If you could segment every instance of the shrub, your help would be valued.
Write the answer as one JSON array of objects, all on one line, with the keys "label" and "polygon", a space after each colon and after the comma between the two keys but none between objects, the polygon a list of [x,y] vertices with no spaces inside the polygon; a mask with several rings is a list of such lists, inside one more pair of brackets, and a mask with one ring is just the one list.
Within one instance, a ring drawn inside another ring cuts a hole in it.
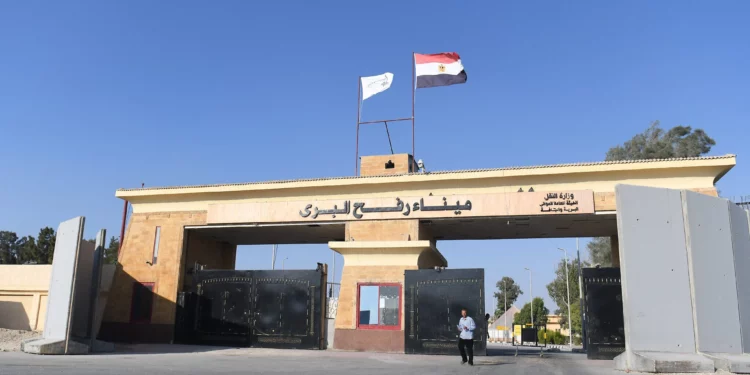
[{"label": "shrub", "polygon": [[568,343],[568,336],[563,335],[559,332],[555,331],[547,331],[546,333],[547,337],[545,341],[544,334],[545,336],[545,331],[541,330],[538,333],[538,338],[540,343],[544,343],[546,341],[547,344],[564,345]]}]

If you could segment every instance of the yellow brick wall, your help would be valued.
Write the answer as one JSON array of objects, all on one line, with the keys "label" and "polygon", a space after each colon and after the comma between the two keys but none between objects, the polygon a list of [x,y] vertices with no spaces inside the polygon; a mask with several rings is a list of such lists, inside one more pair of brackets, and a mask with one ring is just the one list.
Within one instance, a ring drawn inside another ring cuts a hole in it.
[{"label": "yellow brick wall", "polygon": [[[391,155],[365,156],[361,157],[360,172],[361,176],[394,175],[406,174],[413,171],[416,171],[412,157],[408,154],[395,154]],[[395,166],[391,169],[386,169],[385,165],[388,161],[392,161]]]},{"label": "yellow brick wall", "polygon": [[[137,281],[155,283],[154,292],[156,296],[154,300],[151,320],[152,324],[174,324],[175,306],[180,280],[182,263],[184,227],[188,225],[204,225],[206,221],[206,211],[187,212],[132,214],[118,259],[118,266],[109,295],[103,321],[108,322],[129,322],[133,283]],[[152,266],[146,263],[152,260],[156,227],[161,226],[158,261]]]},{"label": "yellow brick wall", "polygon": [[[595,211],[612,211],[616,210],[616,196],[614,192],[596,192],[594,195],[594,199]],[[692,191],[711,196],[718,197],[718,191],[714,188],[696,188],[694,189],[686,189]]]},{"label": "yellow brick wall", "polygon": [[357,287],[358,283],[382,282],[387,283],[398,283],[402,285],[401,305],[402,317],[401,328],[403,331],[404,319],[404,307],[403,294],[404,270],[417,270],[417,265],[412,266],[345,266],[342,275],[338,309],[335,324],[335,329],[356,329],[357,299]]},{"label": "yellow brick wall", "polygon": [[185,271],[193,268],[196,262],[200,264],[205,265],[206,269],[227,269],[231,270],[235,269],[236,251],[236,245],[225,242],[221,242],[210,238],[203,237],[195,233],[188,233],[187,244],[186,262],[183,263],[187,270],[183,270],[183,291],[185,291],[191,286],[191,276],[187,275]]},{"label": "yellow brick wall", "polygon": [[346,241],[415,241],[419,239],[419,220],[378,220],[376,221],[359,221],[347,222],[345,226],[346,237]]}]

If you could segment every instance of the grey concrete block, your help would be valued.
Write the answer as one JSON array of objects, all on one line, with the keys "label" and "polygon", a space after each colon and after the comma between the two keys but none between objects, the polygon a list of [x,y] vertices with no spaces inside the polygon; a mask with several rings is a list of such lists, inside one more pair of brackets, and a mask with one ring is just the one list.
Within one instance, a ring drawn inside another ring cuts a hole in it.
[{"label": "grey concrete block", "polygon": [[728,201],[730,216],[736,280],[737,293],[743,351],[750,354],[750,271],[750,239],[750,219],[747,211]]},{"label": "grey concrete block", "polygon": [[57,231],[49,292],[47,313],[43,337],[52,340],[65,340],[69,335],[69,319],[73,306],[73,286],[77,260],[77,251],[80,246],[85,218],[78,217],[61,223]]},{"label": "grey concrete block", "polygon": [[331,349],[334,348],[334,341],[335,323],[335,319],[326,319],[327,323],[326,331],[327,343],[327,349]]},{"label": "grey concrete block", "polygon": [[714,367],[718,370],[736,373],[750,373],[750,355],[744,354],[727,354],[707,353],[703,355],[714,362]]},{"label": "grey concrete block", "polygon": [[677,353],[655,352],[639,352],[627,351],[614,358],[615,369],[622,371],[632,371],[652,373],[697,373],[714,372],[714,361],[694,353]]},{"label": "grey concrete block", "polygon": [[693,303],[693,308],[695,319],[696,345],[699,352],[742,353],[741,335],[734,262],[732,247],[732,237],[729,214],[728,201],[720,198],[683,190],[682,194],[683,210],[685,219],[686,237]]},{"label": "grey concrete block", "polygon": [[66,340],[50,339],[36,339],[22,342],[21,346],[21,350],[26,353],[34,354],[49,355],[76,354],[89,354],[89,346],[85,344],[77,342],[74,340],[69,340],[67,343],[67,351],[66,348]]},{"label": "grey concrete block", "polygon": [[693,314],[681,198],[680,191],[674,190],[626,185],[617,185],[616,190],[618,229],[622,282],[626,348],[630,352],[696,353],[693,325]]}]

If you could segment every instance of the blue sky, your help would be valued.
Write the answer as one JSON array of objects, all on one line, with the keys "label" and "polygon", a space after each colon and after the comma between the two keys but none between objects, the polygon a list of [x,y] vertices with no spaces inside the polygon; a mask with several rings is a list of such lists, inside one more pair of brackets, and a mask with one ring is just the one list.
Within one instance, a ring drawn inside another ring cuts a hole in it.
[{"label": "blue sky", "polygon": [[[410,116],[411,53],[459,52],[468,73],[468,84],[417,91],[416,153],[431,170],[441,170],[602,160],[609,147],[623,142],[658,118],[665,128],[680,124],[703,128],[718,142],[710,154],[738,153],[738,166],[718,184],[723,196],[750,195],[748,169],[744,162],[750,106],[749,1],[651,1],[499,2],[385,1],[381,2],[243,1],[131,1],[4,1],[0,7],[0,229],[35,235],[39,229],[78,215],[87,216],[87,237],[102,227],[117,235],[122,204],[113,194],[119,187],[198,184],[346,175],[353,174],[357,76],[394,72],[394,86],[364,103],[363,120]],[[523,266],[534,267],[534,295],[543,294],[561,254],[555,247],[575,248],[573,239],[516,241],[457,241],[438,244],[452,267],[485,267],[489,290],[502,275],[512,276],[526,290],[529,282]],[[324,246],[280,246],[280,259],[288,255],[287,268],[313,268],[316,261],[330,262],[331,252]],[[364,127],[360,141],[362,155],[389,152],[383,126]],[[238,267],[267,268],[271,257],[270,247],[241,249]],[[404,122],[390,127],[396,152],[410,151],[410,130]]]}]

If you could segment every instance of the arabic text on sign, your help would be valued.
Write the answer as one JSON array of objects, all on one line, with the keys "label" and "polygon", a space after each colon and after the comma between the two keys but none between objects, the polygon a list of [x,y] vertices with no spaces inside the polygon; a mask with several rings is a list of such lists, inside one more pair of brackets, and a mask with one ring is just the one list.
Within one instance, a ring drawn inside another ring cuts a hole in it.
[{"label": "arabic text on sign", "polygon": [[446,197],[443,197],[443,205],[431,206],[426,206],[421,198],[419,202],[407,203],[403,202],[400,198],[396,198],[396,205],[388,207],[367,207],[365,202],[358,202],[350,203],[350,201],[344,201],[342,210],[338,208],[338,205],[334,205],[332,209],[319,209],[311,204],[307,204],[304,209],[299,211],[300,216],[304,218],[309,217],[316,220],[320,215],[330,215],[334,218],[338,215],[347,215],[351,212],[356,219],[361,219],[366,213],[380,213],[399,212],[408,217],[412,211],[453,211],[455,215],[459,215],[464,211],[470,211],[472,207],[471,201],[467,200],[463,205],[457,200],[455,205],[449,205]]}]

